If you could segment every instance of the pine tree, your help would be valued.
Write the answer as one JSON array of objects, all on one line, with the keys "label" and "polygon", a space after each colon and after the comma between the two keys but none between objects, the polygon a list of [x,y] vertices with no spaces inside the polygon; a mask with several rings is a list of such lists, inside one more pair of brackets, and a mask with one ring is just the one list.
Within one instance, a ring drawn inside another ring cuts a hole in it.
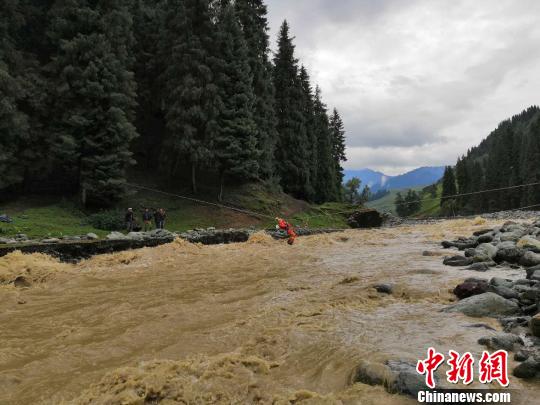
[{"label": "pine tree", "polygon": [[354,204],[357,202],[360,197],[359,192],[361,185],[361,181],[358,177],[353,177],[353,178],[346,182],[344,186],[346,198],[349,203]]},{"label": "pine tree", "polygon": [[317,156],[316,162],[318,167],[315,185],[316,195],[316,201],[320,203],[328,201],[337,201],[341,199],[340,191],[341,189],[341,181],[338,188],[336,181],[336,168],[334,156],[333,139],[326,106],[323,102],[321,96],[321,91],[317,86],[315,94],[313,129],[316,139],[315,141]]},{"label": "pine tree", "polygon": [[325,201],[325,197],[317,198],[317,194],[315,189],[318,181],[319,160],[318,151],[318,141],[317,126],[314,108],[315,101],[309,75],[305,67],[301,66],[298,79],[302,89],[302,97],[301,102],[304,121],[306,130],[307,142],[305,146],[309,172],[309,187],[306,196],[308,200],[313,201],[317,200],[321,201]]},{"label": "pine tree", "polygon": [[346,143],[344,125],[342,120],[336,108],[334,109],[331,117],[330,118],[330,127],[332,139],[334,164],[336,177],[335,181],[336,187],[339,191],[344,175],[341,163],[347,161],[345,152],[346,148]]},{"label": "pine tree", "polygon": [[167,48],[162,52],[166,68],[162,79],[166,93],[164,102],[167,130],[163,157],[169,168],[169,172],[173,175],[177,173],[183,160],[187,161],[191,167],[191,180],[193,192],[197,192],[196,169],[210,162],[212,157],[212,142],[217,130],[216,119],[220,109],[218,92],[213,71],[216,67],[215,28],[209,0],[169,0],[165,20],[163,43]]},{"label": "pine tree", "polygon": [[22,86],[17,74],[21,55],[16,48],[13,36],[23,24],[23,17],[17,12],[18,2],[13,0],[5,3],[0,9],[0,189],[19,183],[24,179],[24,170],[23,161],[18,158],[18,153],[27,141],[26,136],[29,127],[28,122],[28,117],[21,111],[20,107]]},{"label": "pine tree", "polygon": [[394,202],[396,210],[396,213],[401,217],[406,217],[408,213],[407,206],[403,197],[400,191],[396,195]]},{"label": "pine tree", "polygon": [[456,182],[454,174],[454,170],[449,166],[447,166],[444,173],[442,181],[442,193],[441,206],[442,206],[449,201],[449,196],[453,196],[457,194]]},{"label": "pine tree", "polygon": [[161,73],[165,70],[163,56],[160,51],[168,52],[167,44],[162,44],[164,24],[164,14],[167,1],[144,0],[134,0],[133,10],[135,45],[133,50],[135,58],[134,74],[137,85],[137,96],[136,125],[140,136],[134,143],[134,149],[139,165],[143,165],[147,169],[158,169],[165,132],[165,119],[163,110],[165,89],[163,82],[159,80]]},{"label": "pine tree", "polygon": [[262,179],[267,179],[273,176],[275,171],[275,161],[274,157],[277,134],[276,130],[275,93],[272,77],[272,68],[269,58],[269,43],[267,15],[267,8],[262,0],[235,0],[235,5],[238,18],[242,27],[248,50],[249,63],[253,79],[253,90],[255,98],[254,107],[254,117],[257,127],[257,148],[260,152],[259,161],[259,173]]},{"label": "pine tree", "polygon": [[[458,159],[455,170],[455,175],[457,183],[459,194],[465,194],[469,192],[471,188],[470,183],[469,173],[466,160],[463,157]],[[461,196],[458,200],[458,206],[464,210],[470,200],[470,196]]]},{"label": "pine tree", "polygon": [[[528,184],[540,183],[540,114],[537,114],[528,128],[525,138],[523,155],[525,164],[524,167],[524,173],[526,177],[524,181]],[[524,189],[523,202],[523,206],[536,206],[531,208],[533,208],[537,210],[540,203],[540,185],[533,186],[530,186]]]},{"label": "pine tree", "polygon": [[360,201],[363,205],[364,204],[370,201],[372,197],[372,195],[370,187],[366,185],[363,190],[360,197]]},{"label": "pine tree", "polygon": [[53,8],[49,35],[57,46],[56,54],[49,68],[56,78],[55,108],[58,113],[55,127],[59,142],[56,149],[74,177],[79,189],[83,203],[106,205],[121,197],[125,190],[125,172],[128,166],[133,163],[130,144],[137,134],[132,122],[135,103],[135,84],[131,70],[132,21],[128,10],[129,2],[119,0],[91,2],[80,0],[58,0]]},{"label": "pine tree", "polygon": [[248,61],[247,47],[241,28],[237,21],[233,6],[227,5],[221,10],[218,23],[218,30],[217,47],[220,51],[219,58],[219,64],[216,82],[219,89],[219,94],[222,105],[217,120],[218,131],[213,143],[214,153],[220,175],[220,191],[218,199],[222,200],[225,176],[231,176],[241,181],[250,180],[257,178],[259,168],[257,159],[259,154],[256,135],[257,129],[253,116],[253,108],[252,77]]},{"label": "pine tree", "polygon": [[307,198],[311,191],[309,164],[309,151],[307,147],[308,141],[305,119],[302,108],[302,98],[303,94],[298,72],[298,62],[294,55],[294,48],[289,32],[289,24],[285,21],[281,27],[278,42],[278,50],[274,59],[274,82],[276,93],[276,108],[278,136],[275,155],[276,159],[277,169],[283,189],[298,198]]}]

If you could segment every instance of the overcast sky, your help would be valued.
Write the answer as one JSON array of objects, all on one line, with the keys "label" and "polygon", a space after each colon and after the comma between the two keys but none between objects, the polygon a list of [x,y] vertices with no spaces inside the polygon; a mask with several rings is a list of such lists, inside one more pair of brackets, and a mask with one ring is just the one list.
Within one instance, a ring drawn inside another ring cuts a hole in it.
[{"label": "overcast sky", "polygon": [[340,110],[347,128],[349,169],[370,168],[381,170],[388,174],[396,174],[421,166],[454,164],[458,156],[480,142],[503,120],[540,101],[540,0],[267,0],[273,48],[278,27],[285,18],[290,22],[298,57],[309,69],[313,81],[321,86],[325,103]]}]

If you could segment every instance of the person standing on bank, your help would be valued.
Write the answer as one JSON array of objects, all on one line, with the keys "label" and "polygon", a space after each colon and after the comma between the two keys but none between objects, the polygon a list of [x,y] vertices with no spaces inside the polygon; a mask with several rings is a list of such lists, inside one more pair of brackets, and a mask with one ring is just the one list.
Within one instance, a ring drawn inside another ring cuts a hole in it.
[{"label": "person standing on bank", "polygon": [[128,209],[125,216],[125,220],[126,228],[128,233],[133,231],[134,224],[135,222],[134,213],[132,208],[128,208]]},{"label": "person standing on bank", "polygon": [[162,208],[161,207],[158,211],[158,229],[164,229],[165,225],[164,227],[166,217],[166,213],[164,209]]},{"label": "person standing on bank", "polygon": [[151,228],[152,214],[148,208],[145,208],[143,212],[142,216],[144,227],[144,231],[146,232],[151,230]]}]

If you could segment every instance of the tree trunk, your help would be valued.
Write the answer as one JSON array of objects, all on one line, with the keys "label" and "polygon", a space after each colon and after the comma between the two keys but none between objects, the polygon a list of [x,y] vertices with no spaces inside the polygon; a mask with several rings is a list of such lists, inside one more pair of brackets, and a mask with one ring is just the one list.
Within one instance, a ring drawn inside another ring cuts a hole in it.
[{"label": "tree trunk", "polygon": [[218,201],[221,202],[223,201],[224,182],[224,178],[225,178],[224,172],[221,172],[220,175],[220,190],[218,196]]},{"label": "tree trunk", "polygon": [[194,162],[192,162],[192,173],[191,178],[192,186],[192,190],[194,194],[197,194],[197,190],[196,175],[196,166]]},{"label": "tree trunk", "polygon": [[83,184],[81,190],[81,202],[83,207],[86,207],[87,197],[87,193],[86,188]]}]

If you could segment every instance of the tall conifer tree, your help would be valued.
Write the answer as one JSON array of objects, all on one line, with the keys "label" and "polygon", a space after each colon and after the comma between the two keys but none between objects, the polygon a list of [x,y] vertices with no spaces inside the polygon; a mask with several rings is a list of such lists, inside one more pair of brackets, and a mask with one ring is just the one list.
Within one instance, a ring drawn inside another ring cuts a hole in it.
[{"label": "tall conifer tree", "polygon": [[331,201],[335,201],[340,199],[341,181],[338,188],[337,181],[338,177],[336,173],[336,163],[334,156],[332,130],[330,126],[326,105],[322,101],[320,87],[316,88],[314,103],[314,129],[316,141],[316,145],[318,169],[316,181],[316,201],[320,202]]},{"label": "tall conifer tree", "polygon": [[446,166],[442,181],[442,193],[441,206],[445,204],[450,198],[455,199],[449,196],[455,196],[457,193],[456,182],[453,168],[449,166]]},{"label": "tall conifer tree", "polygon": [[165,144],[165,158],[171,174],[176,174],[182,161],[187,161],[191,167],[191,180],[193,192],[197,192],[196,169],[210,162],[212,157],[211,144],[217,130],[216,121],[219,109],[218,89],[215,82],[214,71],[216,67],[215,28],[209,0],[168,0],[163,43],[168,46],[164,53],[166,69],[162,78],[166,92],[164,106],[168,132]]},{"label": "tall conifer tree", "polygon": [[57,150],[61,155],[64,162],[73,174],[81,195],[82,202],[102,205],[108,204],[122,196],[125,189],[126,168],[133,163],[130,144],[136,135],[133,113],[135,102],[135,82],[131,70],[132,20],[128,10],[129,2],[118,0],[87,1],[83,0],[57,0],[51,14],[52,18],[49,33],[53,43],[57,45],[56,54],[49,68],[55,76],[55,108],[58,114],[55,127],[59,142]]},{"label": "tall conifer tree", "polygon": [[0,189],[21,182],[24,176],[23,160],[18,159],[18,153],[24,146],[27,141],[28,118],[20,108],[22,87],[20,80],[17,76],[20,67],[19,63],[21,56],[16,47],[14,35],[24,23],[23,17],[18,12],[19,1],[11,0],[0,6]]},{"label": "tall conifer tree", "polygon": [[306,198],[313,201],[317,199],[316,196],[315,186],[317,182],[319,165],[317,149],[318,143],[315,119],[314,106],[314,96],[312,87],[307,69],[303,66],[301,66],[298,78],[302,89],[301,107],[305,124],[307,142],[304,147],[306,150],[306,156],[308,160],[309,180],[309,186],[306,193]]},{"label": "tall conifer tree", "polygon": [[254,118],[257,125],[257,148],[260,152],[259,163],[259,173],[262,178],[266,179],[273,176],[275,169],[274,153],[277,135],[276,128],[276,119],[274,94],[275,92],[272,80],[272,68],[269,58],[269,43],[267,13],[267,8],[262,0],[236,0],[235,4],[237,15],[243,30],[247,45],[249,63],[253,79],[253,90],[255,98],[254,105]]},{"label": "tall conifer tree", "polygon": [[307,147],[308,139],[305,118],[302,108],[303,91],[299,79],[298,62],[294,54],[294,46],[290,36],[288,24],[285,20],[281,27],[278,40],[278,50],[274,59],[274,83],[276,91],[276,105],[278,140],[276,147],[276,162],[283,189],[299,198],[307,198],[311,193],[309,162],[309,153]]},{"label": "tall conifer tree", "polygon": [[220,13],[218,23],[217,49],[219,49],[216,83],[218,87],[221,105],[217,120],[218,129],[213,144],[213,151],[220,176],[220,191],[217,199],[222,200],[225,177],[230,176],[242,181],[257,179],[259,167],[258,162],[259,151],[257,149],[257,129],[253,116],[253,106],[254,98],[252,90],[252,77],[248,60],[247,46],[240,26],[237,21],[234,8],[230,5],[224,5]]},{"label": "tall conifer tree", "polygon": [[344,124],[340,115],[336,108],[334,109],[330,119],[330,129],[331,133],[333,154],[335,173],[336,177],[335,178],[336,189],[340,191],[344,176],[343,168],[340,163],[347,161],[346,152],[346,144]]}]

